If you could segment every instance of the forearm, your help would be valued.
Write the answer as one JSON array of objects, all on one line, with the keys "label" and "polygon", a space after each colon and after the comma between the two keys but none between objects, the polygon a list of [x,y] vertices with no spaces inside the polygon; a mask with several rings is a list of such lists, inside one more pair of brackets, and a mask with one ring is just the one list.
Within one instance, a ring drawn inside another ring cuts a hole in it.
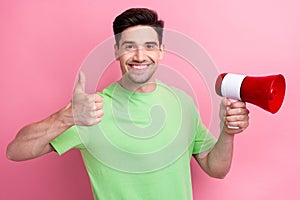
[{"label": "forearm", "polygon": [[26,126],[19,131],[15,139],[8,145],[7,150],[7,157],[12,160],[18,161],[30,159],[38,157],[42,155],[51,151],[52,149],[49,143],[55,138],[74,124],[72,113],[72,109],[69,103],[69,105],[65,107],[43,120]]},{"label": "forearm", "polygon": [[207,156],[206,165],[207,170],[208,174],[214,177],[220,178],[224,178],[229,171],[231,166],[233,151],[234,135],[227,134],[223,129],[221,132],[218,140],[214,147]]},{"label": "forearm", "polygon": [[[244,102],[238,101],[233,103],[227,99],[225,97],[221,103],[220,110],[220,124],[221,132],[217,142],[213,148],[209,153],[204,156],[200,154],[196,154],[195,157],[198,162],[204,171],[209,175],[213,177],[220,178],[224,178],[230,170],[232,160],[233,152],[234,136],[244,131],[248,127],[249,123],[249,112]],[[230,126],[236,127],[238,128],[229,128]]]}]

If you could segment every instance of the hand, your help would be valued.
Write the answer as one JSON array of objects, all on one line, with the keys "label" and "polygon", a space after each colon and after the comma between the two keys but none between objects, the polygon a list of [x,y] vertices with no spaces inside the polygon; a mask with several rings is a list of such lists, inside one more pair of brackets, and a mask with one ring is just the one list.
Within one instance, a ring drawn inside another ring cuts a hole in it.
[{"label": "hand", "polygon": [[103,107],[102,98],[100,95],[96,94],[89,94],[85,93],[85,77],[84,73],[80,70],[79,77],[79,78],[74,90],[73,94],[73,98],[71,103],[72,107],[72,109],[75,125],[84,126],[91,126],[97,124],[101,121],[101,118],[104,114],[102,109]]},{"label": "hand", "polygon": [[[241,101],[231,102],[229,99],[225,98],[222,101],[220,108],[220,114],[221,124],[223,127],[223,129],[226,133],[231,134],[235,134],[239,133],[243,131],[248,127],[249,123],[249,111],[246,107],[246,103]],[[238,127],[236,128],[229,128],[230,126],[233,127]]]}]

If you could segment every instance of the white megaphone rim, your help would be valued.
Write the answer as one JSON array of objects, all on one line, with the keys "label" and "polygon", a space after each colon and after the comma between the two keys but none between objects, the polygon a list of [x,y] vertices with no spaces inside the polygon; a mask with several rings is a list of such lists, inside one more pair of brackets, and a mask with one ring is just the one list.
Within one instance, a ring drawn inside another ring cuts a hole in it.
[{"label": "white megaphone rim", "polygon": [[240,90],[242,85],[243,80],[246,78],[246,75],[242,75],[238,74],[227,73],[223,78],[221,84],[221,92],[222,96],[225,96],[231,99],[239,100],[243,100],[241,98],[241,94]]}]

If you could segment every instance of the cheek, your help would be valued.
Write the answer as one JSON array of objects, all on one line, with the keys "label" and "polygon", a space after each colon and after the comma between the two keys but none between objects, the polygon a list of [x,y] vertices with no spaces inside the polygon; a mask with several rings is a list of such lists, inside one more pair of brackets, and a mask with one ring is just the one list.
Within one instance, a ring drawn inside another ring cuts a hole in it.
[{"label": "cheek", "polygon": [[122,52],[124,53],[120,54],[119,59],[120,60],[124,61],[125,62],[134,56],[134,54],[130,52]]},{"label": "cheek", "polygon": [[162,58],[160,53],[155,52],[155,53],[148,54],[148,57],[152,59],[153,61],[157,62],[161,60],[161,58]]},{"label": "cheek", "polygon": [[121,64],[125,64],[129,58],[129,56],[127,55],[121,55],[118,60],[119,60]]},{"label": "cheek", "polygon": [[127,71],[127,65],[126,64],[127,62],[130,58],[131,57],[127,55],[123,55],[119,57],[118,61],[119,61],[122,72],[122,73],[126,73]]}]

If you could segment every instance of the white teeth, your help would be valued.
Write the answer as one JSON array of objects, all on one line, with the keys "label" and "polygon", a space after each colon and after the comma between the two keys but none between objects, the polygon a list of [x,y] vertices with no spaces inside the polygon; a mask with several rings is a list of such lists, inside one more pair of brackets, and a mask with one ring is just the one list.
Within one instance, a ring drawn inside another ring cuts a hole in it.
[{"label": "white teeth", "polygon": [[146,65],[133,65],[132,67],[136,69],[144,69],[148,66]]}]

